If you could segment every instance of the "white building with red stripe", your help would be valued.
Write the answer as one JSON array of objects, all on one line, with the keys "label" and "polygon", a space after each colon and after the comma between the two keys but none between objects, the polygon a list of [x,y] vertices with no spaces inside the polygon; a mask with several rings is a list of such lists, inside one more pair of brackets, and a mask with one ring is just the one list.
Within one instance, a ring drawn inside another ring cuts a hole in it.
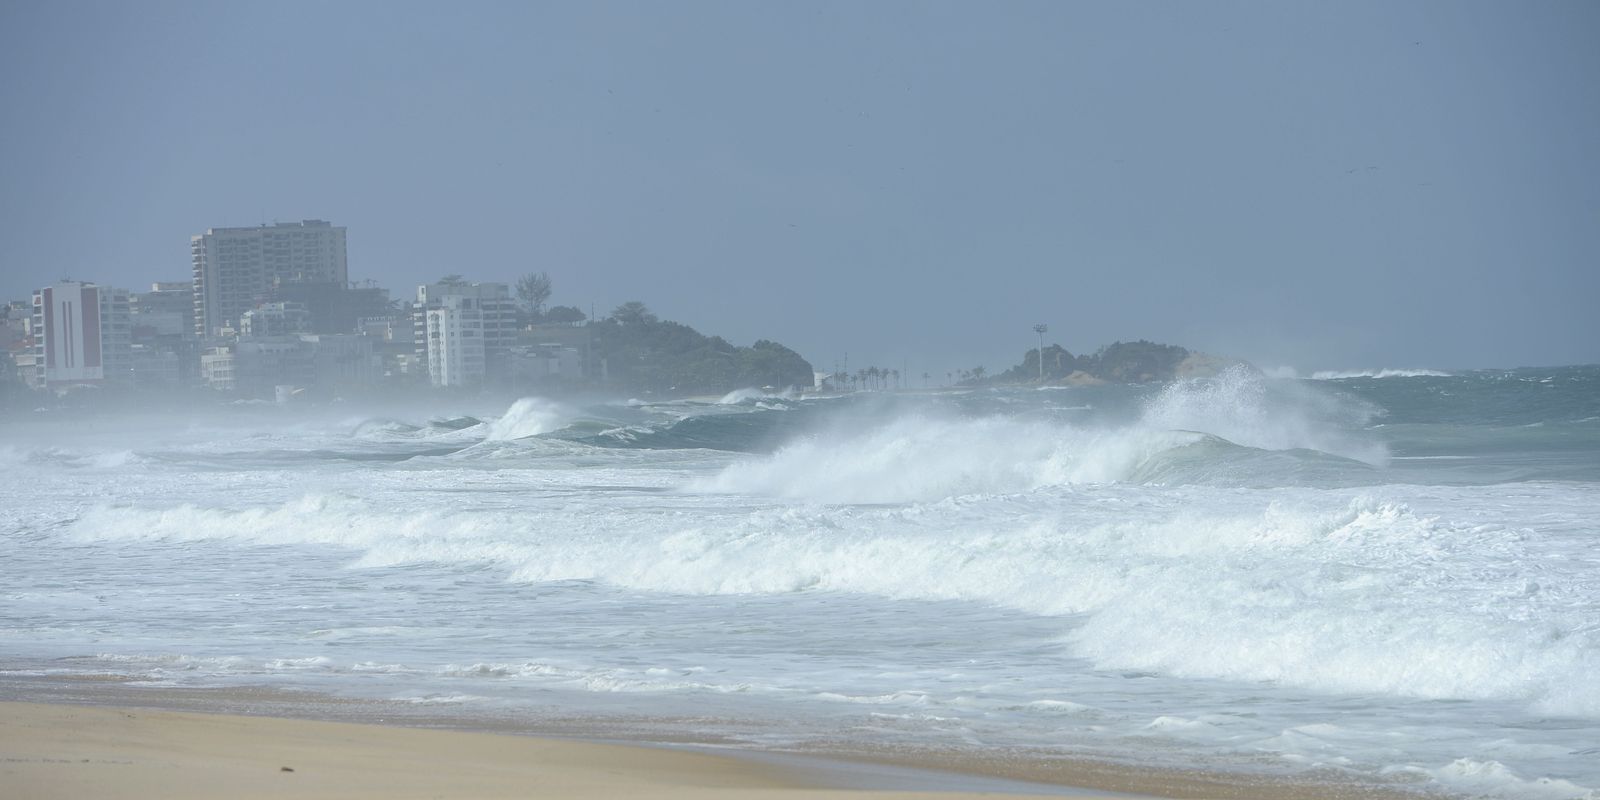
[{"label": "white building with red stripe", "polygon": [[131,322],[128,291],[84,282],[65,281],[36,291],[33,300],[33,326],[35,333],[36,368],[43,385],[50,388],[128,382],[131,378]]}]

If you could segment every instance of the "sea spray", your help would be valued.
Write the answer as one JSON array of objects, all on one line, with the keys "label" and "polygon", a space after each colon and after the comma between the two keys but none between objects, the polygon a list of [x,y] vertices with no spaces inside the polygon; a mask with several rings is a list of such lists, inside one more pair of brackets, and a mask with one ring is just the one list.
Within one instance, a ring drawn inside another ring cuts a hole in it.
[{"label": "sea spray", "polygon": [[[1386,448],[1360,430],[1380,410],[1357,399],[1319,392],[1291,382],[1268,379],[1247,370],[1233,369],[1216,378],[1175,382],[1144,402],[1142,414],[1131,424],[1091,424],[999,414],[977,416],[889,409],[886,419],[878,408],[862,418],[831,421],[830,426],[786,446],[773,456],[754,459],[729,467],[717,477],[690,483],[691,491],[746,493],[841,503],[921,502],[968,494],[1029,492],[1046,486],[1134,481],[1250,485],[1312,473],[1319,477],[1351,469],[1316,457],[1321,453],[1379,466],[1387,462]],[[1196,461],[1178,451],[1209,440],[1236,446],[1223,457],[1213,448]],[[1271,451],[1306,451],[1289,460],[1257,458],[1259,469],[1240,448]],[[1342,478],[1341,484],[1368,478],[1356,469],[1356,479]]]},{"label": "sea spray", "polygon": [[697,492],[749,493],[841,503],[883,503],[925,501],[972,494],[1017,493],[1059,484],[1112,482],[1121,479],[1155,453],[1198,440],[1194,434],[1159,431],[1085,432],[1054,425],[995,418],[977,420],[908,416],[858,434],[837,433],[809,438],[789,445],[776,454],[731,466],[715,478],[692,482],[687,488]]},{"label": "sea spray", "polygon": [[560,428],[571,415],[554,402],[539,397],[524,397],[514,402],[501,417],[489,423],[488,439],[496,441],[519,439],[543,434]]},{"label": "sea spray", "polygon": [[1179,381],[1168,386],[1147,402],[1140,424],[1145,427],[1202,431],[1238,445],[1266,450],[1308,449],[1333,454],[1383,467],[1388,458],[1384,444],[1362,431],[1383,410],[1360,399],[1316,390],[1294,381],[1269,378],[1237,366],[1213,378]]}]

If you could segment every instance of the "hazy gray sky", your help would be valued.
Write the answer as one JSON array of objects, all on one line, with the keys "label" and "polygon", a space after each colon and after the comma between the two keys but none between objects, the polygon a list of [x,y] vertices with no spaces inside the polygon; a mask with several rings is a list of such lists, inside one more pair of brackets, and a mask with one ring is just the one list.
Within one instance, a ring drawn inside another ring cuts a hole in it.
[{"label": "hazy gray sky", "polygon": [[982,363],[993,372],[1019,360],[1040,321],[1074,353],[1119,339],[1147,338],[1302,368],[1502,366],[1600,360],[1600,3],[661,3],[0,3],[0,296],[11,300],[63,275],[140,288],[154,280],[188,280],[188,237],[208,227],[320,218],[348,227],[350,274],[404,294],[447,272],[501,282],[538,269],[553,276],[556,302],[603,309],[638,298],[662,315],[745,344],[764,336],[793,346],[822,370],[839,361],[934,372]]}]

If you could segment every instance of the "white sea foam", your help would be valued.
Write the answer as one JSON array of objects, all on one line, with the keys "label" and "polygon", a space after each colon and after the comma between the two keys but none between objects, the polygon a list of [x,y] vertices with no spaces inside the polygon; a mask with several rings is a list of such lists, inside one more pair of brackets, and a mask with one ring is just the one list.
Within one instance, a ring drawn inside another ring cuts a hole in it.
[{"label": "white sea foam", "polygon": [[924,502],[962,495],[1026,492],[1052,485],[1113,482],[1127,477],[1136,467],[1157,453],[1199,440],[1193,433],[1141,429],[1100,433],[1007,418],[965,419],[907,416],[858,434],[840,431],[792,443],[773,456],[732,465],[717,476],[689,484],[691,491],[758,494],[846,503]]},{"label": "white sea foam", "polygon": [[332,659],[321,656],[278,658],[268,660],[263,666],[268,670],[277,671],[324,670],[334,667]]},{"label": "white sea foam", "polygon": [[1139,591],[1119,592],[1070,637],[1076,648],[1104,668],[1153,670],[1176,675],[1265,681],[1335,692],[1371,692],[1433,698],[1510,698],[1547,713],[1600,715],[1600,689],[1577,676],[1600,670],[1595,631],[1582,620],[1585,612],[1558,600],[1537,598],[1527,581],[1542,570],[1537,557],[1525,551],[1520,530],[1446,523],[1396,505],[1357,499],[1345,513],[1323,516],[1272,510],[1258,522],[1218,520],[1196,526],[1208,540],[1199,548],[1180,547],[1184,564],[1146,564]]},{"label": "white sea foam", "polygon": [[167,653],[150,655],[136,654],[99,653],[93,657],[98,661],[161,670],[234,670],[256,666],[247,659],[235,656],[223,657],[202,657],[184,654]]},{"label": "white sea foam", "polygon": [[1438,768],[1404,767],[1387,770],[1387,774],[1413,774],[1426,776],[1451,791],[1468,793],[1475,796],[1522,798],[1529,800],[1595,800],[1600,797],[1600,792],[1565,780],[1545,777],[1528,779],[1498,761],[1482,761],[1470,758],[1462,758]]},{"label": "white sea foam", "polygon": [[518,400],[499,418],[490,423],[487,438],[492,441],[514,440],[538,435],[556,430],[565,425],[572,415],[557,404],[544,398],[526,397]]},{"label": "white sea foam", "polygon": [[976,418],[907,414],[879,423],[834,428],[792,443],[773,456],[748,460],[688,486],[691,491],[766,495],[845,503],[925,502],[960,495],[1026,492],[1057,485],[1108,483],[1136,479],[1141,467],[1163,453],[1199,442],[1206,433],[1241,446],[1267,450],[1316,450],[1380,466],[1388,460],[1385,445],[1357,434],[1378,409],[1291,383],[1272,381],[1243,369],[1233,369],[1216,378],[1174,383],[1149,400],[1137,424],[1112,428],[1092,428],[1006,416]]},{"label": "white sea foam", "polygon": [[[1266,507],[1190,507],[1187,493],[1168,489],[1157,505],[1147,492],[1102,490],[1018,496],[975,495],[900,508],[818,508],[670,517],[614,515],[599,528],[579,510],[527,519],[518,514],[486,512],[379,512],[352,498],[309,497],[276,509],[101,509],[86,514],[73,528],[83,538],[232,538],[261,543],[311,542],[355,548],[364,567],[414,563],[491,563],[527,582],[591,580],[634,589],[690,595],[835,591],[917,600],[965,600],[1047,615],[1078,615],[1064,633],[1073,650],[1105,669],[1140,669],[1181,676],[1270,682],[1319,690],[1439,698],[1493,698],[1516,701],[1533,710],[1600,716],[1600,688],[1587,678],[1600,672],[1600,641],[1590,621],[1594,588],[1532,549],[1524,531],[1463,516],[1457,522],[1364,494],[1330,507],[1321,493],[1282,494]],[[1512,501],[1548,518],[1560,495],[1533,494]]]},{"label": "white sea foam", "polygon": [[1387,450],[1381,442],[1360,438],[1355,432],[1381,411],[1365,403],[1312,390],[1294,383],[1272,380],[1236,366],[1214,379],[1182,381],[1171,384],[1148,402],[1141,423],[1147,427],[1203,431],[1239,445],[1266,450],[1309,449],[1333,454],[1380,466],[1387,461]]},{"label": "white sea foam", "polygon": [[583,691],[609,693],[692,692],[740,693],[758,688],[747,682],[724,683],[692,679],[701,671],[619,667],[597,668],[581,668],[537,662],[528,662],[523,664],[481,663],[464,666],[452,664],[442,668],[441,674],[452,677],[509,679],[526,680],[578,689]]},{"label": "white sea foam", "polygon": [[755,388],[745,388],[729,392],[717,401],[720,405],[736,405],[755,400],[765,399],[768,395],[763,390]]},{"label": "white sea foam", "polygon": [[1328,370],[1316,371],[1311,376],[1313,380],[1336,380],[1358,378],[1400,378],[1423,377],[1452,377],[1450,373],[1427,369],[1395,369],[1385,368],[1374,370]]},{"label": "white sea foam", "polygon": [[419,705],[460,705],[479,702],[488,699],[481,696],[468,694],[429,694],[420,696],[402,696],[393,698],[394,700]]}]

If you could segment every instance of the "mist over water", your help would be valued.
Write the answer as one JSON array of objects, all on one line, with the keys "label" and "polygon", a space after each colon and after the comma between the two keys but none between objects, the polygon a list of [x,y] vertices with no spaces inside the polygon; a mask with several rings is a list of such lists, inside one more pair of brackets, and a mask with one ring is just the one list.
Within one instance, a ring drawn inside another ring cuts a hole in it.
[{"label": "mist over water", "polygon": [[1600,567],[1594,560],[1600,514],[1600,368],[1467,372],[1368,370],[1299,381],[1234,371],[1215,379],[1158,386],[797,397],[747,390],[701,401],[552,401],[541,397],[440,409],[244,408],[187,416],[5,422],[0,465],[11,476],[1,510],[0,670],[16,675],[111,674],[154,685],[270,685],[535,719],[580,713],[637,721],[693,713],[714,735],[785,748],[836,740],[1073,754],[1248,771],[1332,770],[1348,779],[1507,797],[1594,797],[1600,774],[1591,750],[1600,729]]}]

